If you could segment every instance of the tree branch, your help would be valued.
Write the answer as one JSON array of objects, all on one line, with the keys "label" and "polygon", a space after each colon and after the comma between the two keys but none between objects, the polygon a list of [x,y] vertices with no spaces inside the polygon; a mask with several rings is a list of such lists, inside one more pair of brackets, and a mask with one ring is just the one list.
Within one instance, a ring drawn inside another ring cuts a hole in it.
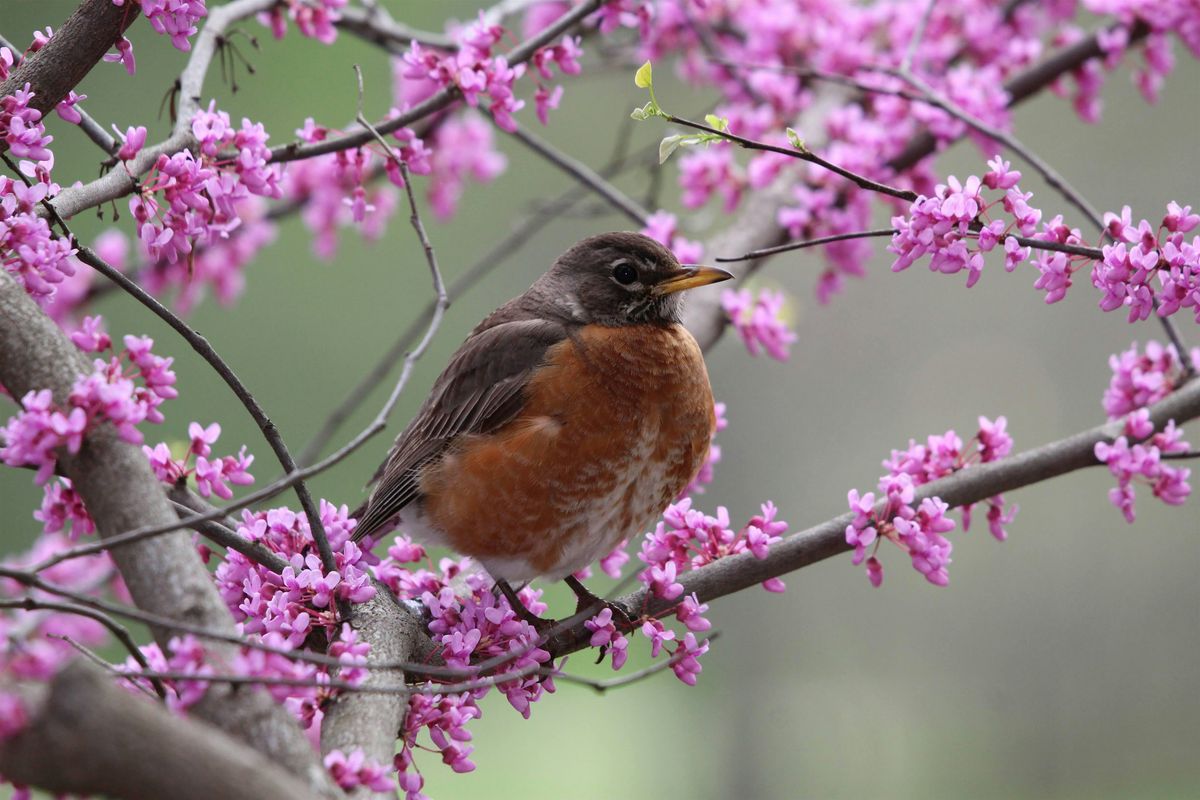
[{"label": "tree branch", "polygon": [[[141,450],[119,439],[112,427],[105,426],[89,434],[77,454],[60,453],[59,463],[95,520],[100,538],[106,539],[142,524],[178,524],[175,514]],[[234,634],[233,622],[187,536],[161,536],[111,553],[138,607],[160,614]],[[68,396],[82,366],[78,351],[7,272],[0,271],[0,382],[17,398],[32,390],[49,388],[60,403]],[[233,693],[227,690],[210,692],[194,712],[250,744],[316,788],[329,788],[328,779],[299,728],[264,692]],[[165,647],[172,634],[168,629],[153,627],[156,640]],[[218,657],[232,655],[230,648],[217,649]]]},{"label": "tree branch", "polygon": [[[26,57],[0,86],[0,97],[8,96],[28,83],[35,95],[29,106],[47,116],[89,72],[140,14],[140,7],[130,2],[119,8],[110,0],[83,0],[76,10],[53,35],[44,47]],[[0,139],[0,152],[7,150],[7,142]]]},{"label": "tree branch", "polygon": [[[1098,464],[1093,449],[1098,442],[1110,442],[1125,431],[1123,418],[998,461],[973,466],[916,488],[915,505],[930,497],[939,497],[953,508],[979,502],[1004,493]],[[696,593],[702,603],[728,595],[853,549],[846,543],[845,530],[855,516],[849,512],[787,537],[770,548],[767,558],[759,560],[751,552],[725,558],[679,576],[685,594]],[[1200,379],[1194,379],[1149,409],[1154,428],[1159,431],[1172,418],[1178,425],[1200,416]],[[615,601],[635,617],[643,613],[658,614],[667,611],[677,602],[654,597],[643,590],[622,596]],[[580,623],[557,641],[566,643],[552,650],[555,657],[586,648],[592,633]],[[885,501],[876,506],[876,513],[883,513]]]},{"label": "tree branch", "polygon": [[318,796],[303,782],[208,724],[174,715],[158,704],[150,703],[116,687],[96,670],[77,662],[61,670],[32,711],[30,724],[10,739],[0,740],[0,772],[11,780],[61,794],[102,795],[135,800],[170,797],[179,800],[243,799],[250,800],[315,800]]}]

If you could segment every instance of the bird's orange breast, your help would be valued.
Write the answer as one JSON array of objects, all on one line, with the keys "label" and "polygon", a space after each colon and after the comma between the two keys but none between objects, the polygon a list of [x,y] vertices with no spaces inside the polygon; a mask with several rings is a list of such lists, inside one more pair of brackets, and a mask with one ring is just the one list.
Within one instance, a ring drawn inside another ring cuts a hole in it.
[{"label": "bird's orange breast", "polygon": [[706,456],[715,423],[709,378],[697,342],[681,325],[612,327],[586,326],[574,337],[552,347],[526,389],[524,410],[511,422],[490,434],[464,436],[421,476],[425,514],[457,551],[477,558],[497,577],[517,581],[543,575],[558,578],[574,572],[610,551],[623,538],[643,531],[698,472]]}]

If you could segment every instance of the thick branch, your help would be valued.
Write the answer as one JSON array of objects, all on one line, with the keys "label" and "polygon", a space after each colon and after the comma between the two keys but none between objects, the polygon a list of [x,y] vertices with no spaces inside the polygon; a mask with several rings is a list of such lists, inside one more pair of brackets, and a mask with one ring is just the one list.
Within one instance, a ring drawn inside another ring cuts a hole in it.
[{"label": "thick branch", "polygon": [[[84,500],[103,540],[144,524],[178,524],[176,515],[141,450],[119,439],[107,425],[88,435],[78,454],[60,453],[60,465]],[[136,604],[147,611],[221,631],[235,632],[230,616],[186,535],[175,534],[149,539],[111,552]],[[17,398],[32,390],[49,388],[60,403],[68,396],[82,365],[77,350],[7,272],[0,271],[0,382]],[[314,787],[327,787],[327,779],[297,725],[264,692],[233,692],[211,690],[194,712],[254,746]],[[162,647],[170,640],[171,632],[162,628],[151,629]],[[231,654],[231,647],[214,648],[215,657]]]},{"label": "thick branch", "polygon": [[[84,0],[76,10],[53,35],[42,49],[27,56],[0,86],[0,97],[8,96],[28,83],[35,95],[31,103],[45,118],[87,74],[113,46],[124,31],[140,14],[140,8],[130,2],[119,8],[110,0]],[[0,139],[0,152],[7,150],[7,143]]]},{"label": "thick branch", "polygon": [[[341,749],[345,754],[361,747],[367,759],[384,764],[390,763],[396,749],[397,734],[403,725],[409,697],[404,694],[370,694],[369,689],[376,686],[393,686],[404,683],[404,673],[398,670],[373,669],[361,686],[365,691],[342,693],[327,711],[322,723],[321,740],[323,753]],[[359,639],[372,645],[369,656],[372,661],[401,662],[414,662],[414,645],[422,635],[417,619],[406,610],[400,607],[386,586],[376,583],[376,593],[373,599],[355,607],[354,628],[358,631]],[[365,797],[373,794],[366,787],[361,787],[350,796]]]},{"label": "thick branch", "polygon": [[101,795],[133,800],[171,797],[180,800],[240,799],[255,800],[315,800],[316,796],[305,784],[208,724],[173,715],[164,708],[120,689],[94,669],[75,662],[61,671],[32,711],[30,724],[14,737],[0,742],[0,772],[11,780],[56,793],[82,795]]}]

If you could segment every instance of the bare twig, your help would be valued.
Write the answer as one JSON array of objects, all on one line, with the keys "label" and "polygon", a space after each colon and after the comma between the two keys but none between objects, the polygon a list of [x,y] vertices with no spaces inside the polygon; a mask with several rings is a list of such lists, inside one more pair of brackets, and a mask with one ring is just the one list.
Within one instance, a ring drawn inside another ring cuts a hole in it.
[{"label": "bare twig", "polygon": [[[0,599],[0,608],[22,609],[28,611],[42,610],[73,614],[91,619],[103,625],[126,649],[134,660],[144,669],[149,669],[150,665],[126,628],[117,622],[110,616],[100,611],[75,604],[43,600],[27,596],[19,599]],[[158,696],[166,698],[166,690],[160,681],[151,681]]]},{"label": "bare twig", "polygon": [[671,122],[721,137],[746,149],[773,152],[817,165],[846,179],[863,189],[908,201],[916,200],[918,196],[914,191],[889,186],[853,172],[830,162],[808,150],[778,146],[744,137],[712,127],[706,124],[664,113],[663,117]]},{"label": "bare twig", "polygon": [[604,199],[608,204],[631,220],[637,226],[644,228],[651,213],[618,189],[596,172],[578,160],[555,147],[545,140],[530,133],[522,127],[510,132],[511,136],[552,164],[573,177]]}]

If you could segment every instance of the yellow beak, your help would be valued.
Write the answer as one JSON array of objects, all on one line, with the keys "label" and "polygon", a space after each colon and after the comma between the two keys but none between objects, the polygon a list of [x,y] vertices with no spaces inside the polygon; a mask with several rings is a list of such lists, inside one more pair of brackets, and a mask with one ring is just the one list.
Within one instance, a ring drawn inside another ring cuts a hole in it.
[{"label": "yellow beak", "polygon": [[727,271],[713,266],[693,265],[685,265],[652,287],[651,293],[660,296],[731,279],[735,276]]}]

